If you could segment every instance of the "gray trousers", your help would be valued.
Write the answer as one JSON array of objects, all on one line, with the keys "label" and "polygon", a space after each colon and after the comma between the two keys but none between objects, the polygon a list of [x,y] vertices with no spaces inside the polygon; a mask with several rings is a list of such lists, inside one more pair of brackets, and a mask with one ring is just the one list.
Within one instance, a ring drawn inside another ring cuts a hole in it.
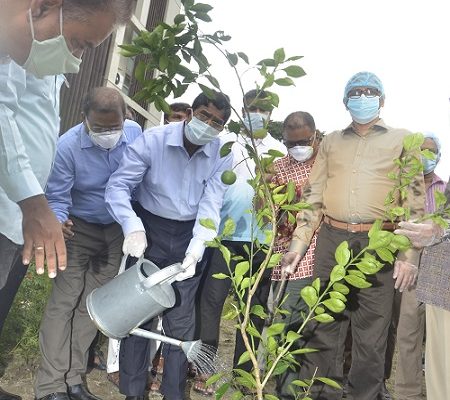
[{"label": "gray trousers", "polygon": [[[369,276],[368,281],[372,283],[372,287],[360,290],[352,287],[348,299],[346,310],[340,314],[334,314],[335,322],[322,324],[311,322],[304,333],[305,347],[318,349],[318,352],[306,354],[300,372],[301,379],[311,379],[314,375],[333,379],[342,385],[343,377],[343,357],[345,340],[349,323],[351,322],[352,340],[352,362],[348,377],[348,400],[378,400],[384,379],[384,367],[387,337],[392,314],[394,291],[393,269],[392,265],[386,263],[382,270],[374,276]],[[367,232],[357,233],[350,233],[323,224],[319,233],[317,242],[314,274],[313,278],[320,277],[322,287],[327,283],[331,270],[336,263],[334,255],[336,247],[343,241],[347,240],[355,255],[368,243]],[[342,398],[342,391],[317,382],[314,386],[310,397],[315,400],[337,400]]]},{"label": "gray trousers", "polygon": [[41,355],[41,362],[36,374],[35,387],[35,394],[38,399],[51,393],[58,392],[66,392],[68,386],[82,383],[82,375],[86,373],[88,350],[96,334],[97,329],[89,317],[86,307],[86,297],[94,289],[106,283],[114,277],[118,271],[122,255],[123,234],[119,224],[114,223],[106,225],[89,223],[78,218],[70,216],[74,224],[73,229],[74,237],[66,242],[68,259],[66,271],[59,271],[54,281],[51,294],[47,304],[41,324],[39,336]]},{"label": "gray trousers", "polygon": [[22,246],[15,243],[10,240],[4,235],[0,234],[0,333],[1,333],[3,326],[20,285],[27,271],[27,266],[22,265]]}]

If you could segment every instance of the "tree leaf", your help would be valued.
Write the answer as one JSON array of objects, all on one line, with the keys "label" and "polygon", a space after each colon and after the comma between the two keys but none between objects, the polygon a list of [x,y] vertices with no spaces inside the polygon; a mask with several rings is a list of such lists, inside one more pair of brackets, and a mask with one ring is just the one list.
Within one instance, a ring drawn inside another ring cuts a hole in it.
[{"label": "tree leaf", "polygon": [[210,377],[209,377],[205,383],[205,387],[206,385],[207,387],[215,383],[221,379],[223,375],[222,373],[218,373],[214,374]]},{"label": "tree leaf", "polygon": [[282,69],[287,73],[287,75],[291,77],[298,78],[303,76],[306,75],[305,71],[300,66],[294,65],[292,65]]},{"label": "tree leaf", "polygon": [[214,221],[210,218],[202,218],[204,219],[200,219],[200,221],[199,221],[202,226],[208,229],[215,230],[216,230],[216,227]]},{"label": "tree leaf", "polygon": [[329,378],[323,377],[316,377],[315,380],[318,380],[329,386],[337,389],[341,389],[342,387],[335,381]]},{"label": "tree leaf", "polygon": [[250,360],[250,355],[248,351],[245,351],[239,358],[237,365],[241,365],[246,362]]},{"label": "tree leaf", "polygon": [[330,279],[332,283],[342,280],[346,274],[345,268],[341,265],[337,265],[335,266],[334,266],[330,274]]},{"label": "tree leaf", "polygon": [[268,337],[281,334],[283,331],[285,327],[285,323],[275,323],[268,327],[266,332]]},{"label": "tree leaf", "polygon": [[258,305],[253,305],[250,312],[255,315],[261,318],[261,319],[265,319],[267,316],[263,306],[256,304]]},{"label": "tree leaf", "polygon": [[335,298],[340,300],[346,303],[347,299],[343,294],[338,291],[332,291],[328,293],[331,298]]},{"label": "tree leaf", "polygon": [[248,270],[249,270],[250,266],[249,261],[242,261],[237,264],[235,268],[235,275],[236,277],[245,275]]},{"label": "tree leaf", "polygon": [[230,236],[235,232],[236,226],[236,225],[233,219],[231,218],[227,218],[224,224],[222,235],[226,237],[229,236]]},{"label": "tree leaf", "polygon": [[377,231],[379,232],[374,232],[372,236],[369,239],[369,249],[375,249],[388,246],[393,238],[394,234],[390,232],[386,231]]},{"label": "tree leaf", "polygon": [[295,341],[302,337],[301,336],[301,335],[296,332],[292,331],[289,331],[286,336],[286,342],[290,343]]},{"label": "tree leaf", "polygon": [[231,153],[231,149],[233,145],[236,142],[231,141],[229,142],[225,142],[227,143],[223,144],[220,150],[220,156],[223,157],[224,157]]},{"label": "tree leaf", "polygon": [[295,86],[295,85],[294,81],[290,78],[288,77],[284,77],[286,78],[279,78],[274,80],[275,83],[280,86]]},{"label": "tree leaf", "polygon": [[317,321],[322,323],[326,323],[333,322],[334,320],[334,318],[330,315],[327,313],[321,313],[323,314],[316,315],[313,319]]},{"label": "tree leaf", "polygon": [[227,126],[227,127],[229,131],[234,133],[239,134],[241,130],[241,126],[239,122],[234,121],[230,121],[230,122]]},{"label": "tree leaf", "polygon": [[226,392],[227,392],[231,385],[229,382],[226,382],[218,388],[215,392],[215,398],[216,400],[220,400]]},{"label": "tree leaf", "polygon": [[[335,298],[331,298],[322,302],[322,304],[326,306],[327,308],[333,312],[338,313],[342,312],[345,308],[345,304],[342,300]],[[324,314],[319,314],[322,315]]]},{"label": "tree leaf", "polygon": [[258,330],[254,327],[250,325],[248,327],[247,325],[246,332],[247,332],[252,336],[261,339],[261,335]]},{"label": "tree leaf", "polygon": [[335,251],[335,257],[336,261],[340,266],[344,266],[349,262],[351,255],[348,245],[348,241],[344,241],[339,244]]},{"label": "tree leaf", "polygon": [[333,284],[333,289],[338,292],[342,293],[343,295],[347,295],[350,291],[348,287],[345,284],[337,282]]},{"label": "tree leaf", "polygon": [[221,280],[229,278],[229,276],[223,273],[215,273],[217,274],[212,274],[212,276],[213,278]]},{"label": "tree leaf", "polygon": [[380,259],[381,259],[386,262],[391,263],[393,263],[395,258],[394,257],[394,256],[390,250],[386,248],[380,248],[375,250]]},{"label": "tree leaf", "polygon": [[310,308],[314,306],[316,303],[318,299],[318,295],[315,289],[311,286],[305,286],[301,291],[300,293],[302,298],[305,302]]},{"label": "tree leaf", "polygon": [[346,275],[344,278],[346,282],[355,287],[360,289],[367,288],[372,286],[373,285],[364,279],[355,275]]},{"label": "tree leaf", "polygon": [[285,59],[285,52],[283,48],[278,48],[280,49],[275,50],[273,58],[278,63],[283,62]]},{"label": "tree leaf", "polygon": [[249,60],[247,55],[246,54],[242,52],[239,52],[237,53],[240,58],[245,62],[248,64],[249,64]]}]

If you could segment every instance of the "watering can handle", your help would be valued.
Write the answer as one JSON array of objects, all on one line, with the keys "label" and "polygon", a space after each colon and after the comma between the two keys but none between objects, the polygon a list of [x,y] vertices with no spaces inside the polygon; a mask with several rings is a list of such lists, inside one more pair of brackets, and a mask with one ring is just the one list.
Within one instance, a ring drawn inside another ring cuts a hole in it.
[{"label": "watering can handle", "polygon": [[169,284],[175,281],[176,276],[181,272],[185,271],[184,270],[181,265],[181,263],[176,263],[164,268],[148,277],[140,284],[145,288],[148,289],[156,285],[165,283]]},{"label": "watering can handle", "polygon": [[[127,258],[128,258],[128,254],[124,254],[122,258],[121,262],[117,275],[119,275],[125,271]],[[143,255],[138,259],[137,263],[138,265],[142,264],[144,256]]]}]

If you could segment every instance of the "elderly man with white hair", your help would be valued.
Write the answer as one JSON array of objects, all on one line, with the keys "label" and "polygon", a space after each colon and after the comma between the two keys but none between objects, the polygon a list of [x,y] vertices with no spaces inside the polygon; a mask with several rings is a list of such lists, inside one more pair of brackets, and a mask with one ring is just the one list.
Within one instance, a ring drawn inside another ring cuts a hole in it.
[{"label": "elderly man with white hair", "polygon": [[[353,121],[345,128],[331,133],[324,137],[309,178],[309,183],[303,189],[303,200],[312,205],[311,210],[301,210],[297,215],[297,223],[288,252],[282,257],[282,267],[287,268],[292,264],[296,265],[305,254],[314,233],[323,221],[318,234],[313,278],[320,278],[322,285],[327,285],[332,268],[336,263],[334,254],[337,246],[345,240],[355,255],[368,244],[368,232],[375,220],[382,219],[384,230],[395,230],[394,224],[385,218],[385,200],[393,184],[387,174],[397,168],[393,160],[404,155],[403,140],[409,131],[387,126],[379,116],[385,97],[383,85],[375,74],[368,72],[359,72],[350,78],[345,88],[343,102]],[[326,376],[342,384],[344,343],[350,323],[352,331],[352,364],[348,376],[348,400],[377,400],[383,387],[386,340],[391,319],[394,289],[402,291],[410,286],[416,278],[419,253],[415,248],[399,253],[394,264],[388,263],[376,274],[367,278],[373,286],[362,290],[350,289],[346,310],[331,323],[323,324],[311,323],[304,334],[305,346],[320,351],[306,354],[300,373],[300,379],[310,379],[314,376]],[[423,215],[425,194],[422,174],[413,178],[406,201],[396,199],[396,205],[410,208],[412,218]],[[337,400],[342,398],[342,392],[319,383],[313,385],[310,397],[316,400]]]}]

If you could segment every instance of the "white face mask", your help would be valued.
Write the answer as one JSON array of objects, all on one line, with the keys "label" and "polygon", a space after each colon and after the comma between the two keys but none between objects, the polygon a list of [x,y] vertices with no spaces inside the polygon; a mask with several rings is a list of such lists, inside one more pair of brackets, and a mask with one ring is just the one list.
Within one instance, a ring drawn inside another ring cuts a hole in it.
[{"label": "white face mask", "polygon": [[49,75],[55,75],[67,73],[78,73],[80,68],[81,60],[72,54],[68,47],[65,39],[62,33],[62,28],[63,20],[61,7],[60,12],[60,36],[42,41],[36,41],[34,34],[34,30],[31,9],[29,11],[30,26],[33,39],[29,55],[23,66],[24,69],[39,78]]},{"label": "white face mask", "polygon": [[190,122],[185,125],[185,135],[188,140],[192,143],[199,146],[204,145],[210,142],[216,138],[220,133],[219,131],[204,122],[193,116]]},{"label": "white face mask", "polygon": [[115,129],[117,130],[112,130],[99,133],[89,130],[89,136],[92,142],[96,145],[105,149],[111,149],[116,146],[120,139],[123,133],[123,129]]},{"label": "white face mask", "polygon": [[288,148],[288,152],[295,160],[300,162],[304,162],[308,160],[312,157],[314,151],[312,146],[295,146],[291,148]]},{"label": "white face mask", "polygon": [[264,125],[268,118],[268,115],[261,113],[251,112],[248,114],[248,116],[246,112],[243,118],[243,121],[248,130],[252,129],[254,131],[259,130],[264,128]]}]

